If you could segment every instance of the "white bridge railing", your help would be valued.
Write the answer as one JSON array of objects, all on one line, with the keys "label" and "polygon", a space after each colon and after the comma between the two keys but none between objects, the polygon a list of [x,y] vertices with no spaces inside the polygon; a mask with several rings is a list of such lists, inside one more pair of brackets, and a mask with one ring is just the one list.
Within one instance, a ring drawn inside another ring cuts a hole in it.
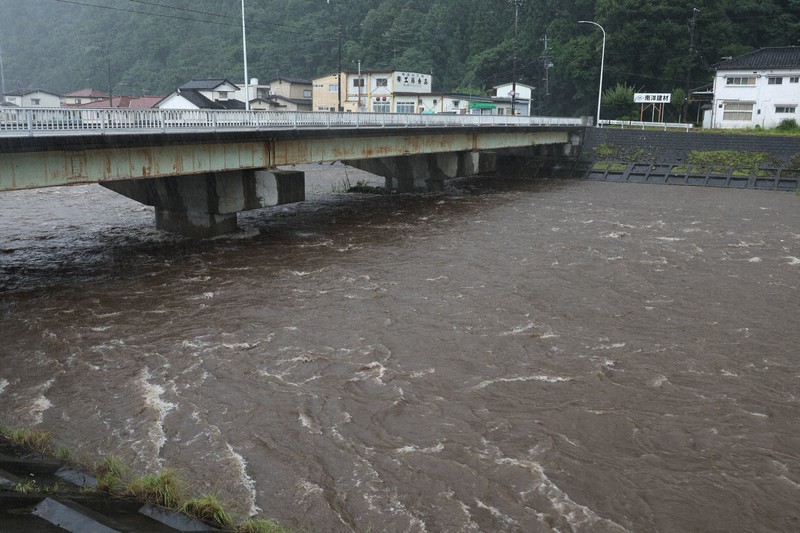
[{"label": "white bridge railing", "polygon": [[591,126],[591,119],[573,118],[490,115],[341,113],[318,112],[197,110],[135,109],[10,108],[0,106],[0,136],[41,136],[81,134],[98,135],[157,132],[164,133],[187,132],[299,129],[413,127],[448,127],[483,126],[492,127],[515,126]]},{"label": "white bridge railing", "polygon": [[599,127],[617,127],[621,129],[631,128],[640,129],[653,129],[668,130],[681,129],[687,131],[693,128],[693,124],[687,123],[674,123],[656,122],[634,121],[610,120],[600,120]]}]

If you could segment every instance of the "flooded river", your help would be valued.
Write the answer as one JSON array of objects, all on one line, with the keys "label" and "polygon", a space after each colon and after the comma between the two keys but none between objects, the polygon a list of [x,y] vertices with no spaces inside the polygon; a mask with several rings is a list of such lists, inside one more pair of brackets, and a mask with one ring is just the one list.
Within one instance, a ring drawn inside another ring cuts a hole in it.
[{"label": "flooded river", "polygon": [[[239,234],[198,243],[155,231],[152,210],[94,185],[0,194],[0,423],[52,431],[56,442],[86,457],[115,454],[142,471],[177,468],[197,493],[214,492],[246,514],[275,518],[298,532],[795,532],[800,528],[800,199],[793,193],[568,181],[456,180],[437,195],[342,195],[343,167],[308,167],[308,202],[242,214]],[[369,179],[349,170],[349,180]]]}]

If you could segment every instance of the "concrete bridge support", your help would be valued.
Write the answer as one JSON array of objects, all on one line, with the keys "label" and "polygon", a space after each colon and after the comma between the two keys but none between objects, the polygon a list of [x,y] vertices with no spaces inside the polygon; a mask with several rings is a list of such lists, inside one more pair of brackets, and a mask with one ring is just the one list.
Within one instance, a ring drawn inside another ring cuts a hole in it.
[{"label": "concrete bridge support", "polygon": [[203,238],[231,232],[238,228],[236,212],[301,201],[305,198],[304,172],[290,171],[246,169],[147,179],[115,180],[101,183],[104,187],[144,204],[154,206],[156,213],[156,226],[160,229],[190,237]]},{"label": "concrete bridge support", "polygon": [[491,152],[445,152],[438,153],[376,158],[347,161],[345,163],[356,168],[384,177],[387,190],[405,193],[410,192],[443,190],[444,179],[494,172],[496,163],[495,153]]},{"label": "concrete bridge support", "polygon": [[563,178],[570,177],[576,158],[573,152],[573,145],[541,145],[500,151],[497,155],[496,167],[497,175],[506,177],[523,178]]}]

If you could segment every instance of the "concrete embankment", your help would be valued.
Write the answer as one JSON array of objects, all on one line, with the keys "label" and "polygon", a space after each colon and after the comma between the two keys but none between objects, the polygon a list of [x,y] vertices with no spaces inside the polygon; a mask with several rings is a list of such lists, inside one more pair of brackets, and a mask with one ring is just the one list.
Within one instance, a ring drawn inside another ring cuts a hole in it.
[{"label": "concrete embankment", "polygon": [[800,189],[800,137],[665,131],[626,129],[590,128],[586,131],[575,174],[586,179],[608,181],[692,185],[794,191]]},{"label": "concrete embankment", "polygon": [[96,481],[94,477],[78,468],[61,461],[29,452],[0,437],[0,533],[24,532],[29,533],[72,532],[89,532],[105,533],[146,531],[153,533],[220,531],[213,527],[178,513],[166,511],[133,498],[116,496],[95,491]]}]

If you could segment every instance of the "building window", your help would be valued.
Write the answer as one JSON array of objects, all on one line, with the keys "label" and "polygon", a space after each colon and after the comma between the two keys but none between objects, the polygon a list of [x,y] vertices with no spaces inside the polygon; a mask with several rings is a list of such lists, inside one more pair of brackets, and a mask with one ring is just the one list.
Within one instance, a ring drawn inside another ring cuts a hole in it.
[{"label": "building window", "polygon": [[397,102],[396,107],[396,113],[415,113],[415,102]]},{"label": "building window", "polygon": [[31,98],[31,103],[33,106],[37,106],[41,105],[41,100],[37,98],[33,98],[32,100]]},{"label": "building window", "polygon": [[754,86],[756,81],[756,77],[730,77],[726,79],[726,84],[729,86]]},{"label": "building window", "polygon": [[303,94],[304,98],[312,98],[312,90],[308,89],[303,90]]},{"label": "building window", "polygon": [[388,87],[388,78],[376,78],[376,87]]},{"label": "building window", "polygon": [[790,83],[796,83],[800,82],[800,77],[790,77],[789,80]]},{"label": "building window", "polygon": [[753,110],[754,103],[732,102],[728,102],[724,104],[723,115],[723,120],[748,121],[752,120]]},{"label": "building window", "polygon": [[339,88],[338,84],[329,84],[328,87],[329,92],[338,92]]},{"label": "building window", "polygon": [[795,113],[796,111],[796,106],[791,105],[793,106],[776,106],[776,108],[775,112],[778,113]]},{"label": "building window", "polygon": [[500,115],[504,115],[505,113],[505,109],[503,108],[498,108],[497,110],[497,114]]},{"label": "building window", "polygon": [[382,103],[377,103],[373,104],[373,112],[378,113],[391,113],[391,104],[387,102],[380,102]]},{"label": "building window", "polygon": [[221,91],[219,92],[218,93],[218,100],[228,100],[229,98],[229,93],[225,91]]},{"label": "building window", "polygon": [[358,79],[353,79],[353,83],[352,86],[355,87],[364,87],[365,85],[365,80],[362,78]]},{"label": "building window", "polygon": [[781,77],[769,77],[768,80],[768,84],[771,85],[779,85],[783,83],[783,78]]}]

